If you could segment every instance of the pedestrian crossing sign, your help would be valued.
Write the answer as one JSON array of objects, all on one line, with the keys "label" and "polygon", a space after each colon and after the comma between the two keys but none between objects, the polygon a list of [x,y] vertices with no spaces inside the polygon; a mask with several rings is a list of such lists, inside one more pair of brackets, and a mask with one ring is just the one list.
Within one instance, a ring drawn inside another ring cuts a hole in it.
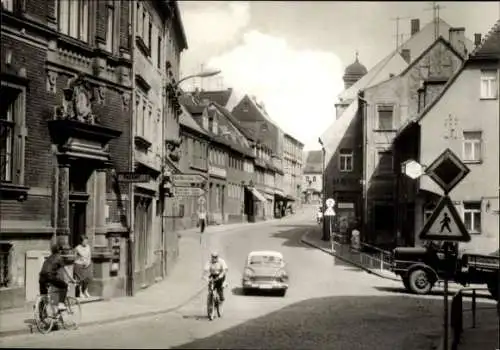
[{"label": "pedestrian crossing sign", "polygon": [[471,238],[467,230],[449,196],[444,196],[440,201],[435,209],[429,218],[425,223],[418,237],[423,240],[452,241],[458,241],[467,242],[471,240]]},{"label": "pedestrian crossing sign", "polygon": [[335,216],[335,210],[334,212],[333,208],[330,207],[326,209],[324,213],[324,216]]}]

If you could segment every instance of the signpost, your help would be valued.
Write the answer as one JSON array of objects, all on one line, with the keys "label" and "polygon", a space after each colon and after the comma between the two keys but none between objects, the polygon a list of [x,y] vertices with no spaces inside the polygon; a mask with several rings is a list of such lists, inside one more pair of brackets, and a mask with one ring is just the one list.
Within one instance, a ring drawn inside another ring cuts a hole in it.
[{"label": "signpost", "polygon": [[335,204],[335,200],[331,198],[328,198],[325,203],[327,207],[325,211],[324,212],[324,220],[326,219],[325,217],[328,217],[329,232],[330,238],[332,254],[334,251],[334,242],[332,230],[332,220],[335,215],[335,212],[333,208]]},{"label": "signpost", "polygon": [[[470,171],[467,167],[450,149],[446,149],[442,154],[438,156],[425,172],[436,184],[442,188],[444,195],[433,212],[420,231],[419,238],[423,240],[433,240],[449,242],[469,242],[471,238],[448,194]],[[448,300],[449,244],[443,244],[446,265],[447,266],[444,276],[444,328],[443,349],[448,350]],[[402,163],[402,171],[408,176],[415,179],[423,175],[423,166],[413,160]]]},{"label": "signpost", "polygon": [[201,196],[205,193],[204,189],[195,187],[174,187],[174,195],[177,197],[197,197]]},{"label": "signpost", "polygon": [[189,187],[194,185],[198,185],[199,186],[203,185],[206,180],[205,177],[199,174],[176,174],[171,176],[172,180],[174,186],[179,187]]}]

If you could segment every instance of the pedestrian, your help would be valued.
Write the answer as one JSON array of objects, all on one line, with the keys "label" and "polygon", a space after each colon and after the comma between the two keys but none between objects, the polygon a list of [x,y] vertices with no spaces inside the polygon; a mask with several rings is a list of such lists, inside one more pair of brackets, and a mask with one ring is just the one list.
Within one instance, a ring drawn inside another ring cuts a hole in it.
[{"label": "pedestrian", "polygon": [[80,283],[77,289],[76,297],[82,296],[90,299],[90,295],[88,291],[88,286],[90,282],[92,277],[91,260],[91,248],[88,242],[88,237],[84,235],[81,238],[81,243],[75,249],[77,256],[74,265],[74,273],[75,277]]},{"label": "pedestrian", "polygon": [[200,209],[198,213],[198,219],[200,228],[200,232],[203,233],[205,229],[206,221],[206,212],[204,209]]}]

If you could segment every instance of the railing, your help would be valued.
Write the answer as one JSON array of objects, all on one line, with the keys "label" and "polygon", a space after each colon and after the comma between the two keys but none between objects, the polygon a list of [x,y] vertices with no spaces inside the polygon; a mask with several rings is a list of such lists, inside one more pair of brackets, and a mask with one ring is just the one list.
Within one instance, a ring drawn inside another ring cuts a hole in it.
[{"label": "railing", "polygon": [[374,246],[360,242],[360,249],[353,248],[350,244],[348,235],[334,234],[333,240],[335,252],[347,259],[358,263],[365,267],[370,269],[389,270],[392,262],[392,253]]},{"label": "railing", "polygon": [[[476,301],[477,297],[477,291],[483,290],[488,291],[488,288],[480,287],[464,287],[459,290],[453,297],[451,307],[450,324],[452,331],[452,350],[456,350],[460,342],[464,327],[463,322],[463,315],[464,311],[472,311],[472,328],[476,328],[476,315],[477,305]],[[470,309],[463,309],[463,297],[472,297],[472,304]],[[464,292],[468,292],[472,290],[472,294],[464,294]]]}]

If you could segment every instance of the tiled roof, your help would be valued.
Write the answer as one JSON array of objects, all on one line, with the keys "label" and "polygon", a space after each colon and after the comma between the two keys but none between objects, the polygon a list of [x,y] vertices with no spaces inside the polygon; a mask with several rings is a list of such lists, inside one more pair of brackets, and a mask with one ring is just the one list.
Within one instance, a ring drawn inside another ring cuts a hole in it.
[{"label": "tiled roof", "polygon": [[230,89],[219,91],[200,91],[198,92],[198,96],[200,100],[207,99],[211,101],[216,103],[221,106],[226,107],[227,104],[230,98],[233,91],[232,88],[228,88]]},{"label": "tiled roof", "polygon": [[233,116],[226,108],[216,102],[214,104],[217,108],[234,126],[248,139],[252,139],[252,137],[246,128],[241,125],[240,121]]},{"label": "tiled roof", "polygon": [[317,173],[321,173],[322,171],[322,150],[312,150],[308,152],[307,151],[306,161],[304,169],[304,173],[309,172]]},{"label": "tiled roof", "polygon": [[500,59],[500,20],[498,20],[487,35],[483,39],[481,44],[471,53],[470,58],[471,60],[482,59],[487,59],[491,58],[496,59]]},{"label": "tiled roof", "polygon": [[189,112],[188,108],[185,106],[181,105],[182,110],[183,108],[183,113],[180,115],[179,120],[180,125],[184,126],[192,130],[194,130],[202,134],[207,135],[206,131],[204,130],[199,125],[193,118]]}]

